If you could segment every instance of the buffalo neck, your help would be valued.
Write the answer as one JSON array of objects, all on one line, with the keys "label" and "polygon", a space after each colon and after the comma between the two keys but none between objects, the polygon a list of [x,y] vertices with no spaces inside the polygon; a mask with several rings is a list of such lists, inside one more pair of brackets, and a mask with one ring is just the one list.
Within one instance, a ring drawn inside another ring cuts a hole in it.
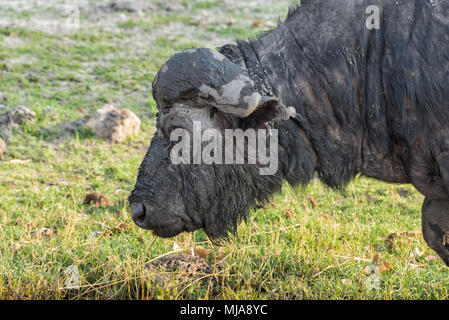
[{"label": "buffalo neck", "polygon": [[246,42],[240,41],[238,45],[245,55],[245,61],[249,69],[256,70],[255,82],[264,84],[267,88],[266,93],[279,97],[286,106],[294,106],[299,116],[279,125],[280,143],[283,149],[293,155],[286,158],[284,177],[288,180],[304,182],[310,177],[310,173],[305,171],[313,167],[322,181],[333,188],[345,185],[360,171],[363,139],[363,122],[361,118],[364,112],[363,95],[359,94],[361,81],[359,66],[363,65],[364,55],[363,49],[356,44],[365,41],[356,37],[344,36],[345,46],[325,37],[316,36],[304,27],[304,19],[299,12],[290,16],[274,30],[255,40]]}]

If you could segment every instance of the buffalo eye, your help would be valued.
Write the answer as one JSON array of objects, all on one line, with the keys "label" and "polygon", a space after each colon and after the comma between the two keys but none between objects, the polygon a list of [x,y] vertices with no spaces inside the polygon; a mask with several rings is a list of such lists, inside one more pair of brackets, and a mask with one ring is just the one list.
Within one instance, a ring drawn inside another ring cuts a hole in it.
[{"label": "buffalo eye", "polygon": [[210,115],[210,119],[213,119],[215,115],[218,110],[214,107],[213,106],[210,110],[209,117]]}]

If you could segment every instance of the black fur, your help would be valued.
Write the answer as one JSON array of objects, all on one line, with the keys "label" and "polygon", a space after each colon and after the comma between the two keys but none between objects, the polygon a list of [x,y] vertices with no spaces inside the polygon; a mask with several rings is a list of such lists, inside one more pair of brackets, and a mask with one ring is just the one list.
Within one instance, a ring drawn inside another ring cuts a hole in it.
[{"label": "black fur", "polygon": [[[293,105],[307,122],[312,146],[318,157],[318,173],[323,182],[333,187],[343,186],[358,173],[392,182],[412,182],[425,194],[448,197],[442,181],[435,181],[435,186],[424,186],[422,175],[433,175],[438,165],[430,149],[431,143],[426,135],[436,126],[446,131],[449,120],[448,102],[449,90],[449,42],[448,1],[438,1],[438,10],[425,1],[357,1],[338,0],[334,1],[316,0],[302,2],[302,6],[291,9],[287,20],[276,29],[260,38],[249,42],[267,72],[275,94],[287,105]],[[374,4],[381,6],[381,30],[368,30],[365,26],[365,7]]]}]

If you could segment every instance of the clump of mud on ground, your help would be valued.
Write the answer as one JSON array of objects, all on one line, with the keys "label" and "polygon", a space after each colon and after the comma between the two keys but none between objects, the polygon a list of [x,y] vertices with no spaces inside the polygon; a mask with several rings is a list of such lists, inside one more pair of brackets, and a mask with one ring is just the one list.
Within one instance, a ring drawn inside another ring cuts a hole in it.
[{"label": "clump of mud on ground", "polygon": [[181,253],[183,254],[174,254],[165,256],[150,262],[145,265],[146,276],[153,286],[154,286],[170,290],[173,292],[181,292],[185,287],[197,281],[203,288],[212,292],[216,292],[218,285],[218,280],[216,275],[214,274],[213,269],[209,262],[203,258]]}]

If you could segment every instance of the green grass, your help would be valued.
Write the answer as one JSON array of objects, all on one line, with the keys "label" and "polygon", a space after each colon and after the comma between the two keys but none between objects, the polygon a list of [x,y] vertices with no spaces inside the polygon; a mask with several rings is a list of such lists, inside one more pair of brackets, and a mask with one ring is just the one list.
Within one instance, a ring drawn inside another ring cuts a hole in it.
[{"label": "green grass", "polygon": [[[393,185],[358,177],[343,191],[330,190],[316,181],[304,188],[287,186],[264,208],[253,211],[248,221],[239,227],[238,234],[220,247],[212,245],[202,231],[166,240],[157,238],[133,224],[128,213],[127,196],[133,187],[139,166],[154,132],[156,107],[151,97],[151,81],[162,64],[175,52],[195,46],[215,47],[229,40],[256,36],[264,29],[251,27],[253,21],[264,19],[274,22],[287,11],[287,0],[275,6],[268,2],[252,12],[227,8],[219,1],[172,1],[177,4],[190,4],[187,9],[165,10],[162,2],[153,0],[156,10],[141,16],[110,14],[113,28],[102,27],[89,20],[76,32],[51,33],[25,26],[0,27],[0,89],[8,98],[3,103],[9,108],[22,104],[37,112],[37,120],[14,130],[6,157],[0,161],[0,299],[173,299],[177,298],[200,299],[445,299],[449,297],[447,269],[439,259],[429,261],[424,258],[435,254],[426,245],[420,233],[398,236],[392,249],[383,247],[385,238],[392,233],[420,230],[420,209],[423,197],[410,186]],[[145,263],[173,250],[175,243],[182,249],[202,247],[210,251],[209,259],[218,283],[211,290],[199,282],[163,287],[155,286],[144,270]],[[107,102],[133,110],[143,121],[141,134],[117,146],[96,138],[87,130],[73,135],[63,131],[61,124],[83,117]],[[392,270],[381,272],[379,289],[369,289],[365,269],[376,255],[393,266]],[[104,193],[113,204],[106,208],[94,208],[83,205],[83,196],[93,191]],[[65,289],[65,270],[72,265],[79,267],[81,281],[79,290]],[[0,15],[19,21],[25,21],[41,14],[30,9],[22,12],[1,6]],[[36,238],[30,232],[43,226],[55,232],[50,238]],[[204,26],[195,22],[201,11],[213,16]],[[414,260],[409,256],[416,247],[424,254]],[[6,45],[10,39],[20,39],[19,45]],[[47,114],[46,107],[52,107],[54,114]],[[232,26],[226,24],[229,19],[234,19]]]}]

